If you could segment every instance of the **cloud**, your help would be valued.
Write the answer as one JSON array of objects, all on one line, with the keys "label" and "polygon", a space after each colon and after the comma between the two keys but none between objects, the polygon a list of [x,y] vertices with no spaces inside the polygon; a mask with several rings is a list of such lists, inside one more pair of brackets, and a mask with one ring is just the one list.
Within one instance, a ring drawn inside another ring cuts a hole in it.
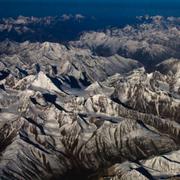
[{"label": "cloud", "polygon": [[76,20],[81,20],[86,19],[84,18],[86,17],[81,14],[76,14],[75,17]]},{"label": "cloud", "polygon": [[69,14],[64,14],[60,17],[63,18],[60,20],[66,21],[71,20],[69,19],[73,18],[73,15]]},{"label": "cloud", "polygon": [[86,19],[84,18],[86,17],[81,14],[74,14],[76,15],[68,14],[63,14],[61,17],[62,22],[63,21],[74,20],[80,21],[84,19]]}]

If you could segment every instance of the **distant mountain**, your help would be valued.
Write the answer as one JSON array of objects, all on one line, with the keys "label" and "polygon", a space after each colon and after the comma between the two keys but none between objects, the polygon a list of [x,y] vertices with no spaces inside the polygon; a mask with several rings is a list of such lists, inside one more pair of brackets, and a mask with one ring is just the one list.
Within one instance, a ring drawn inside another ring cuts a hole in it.
[{"label": "distant mountain", "polygon": [[98,32],[87,32],[83,34],[80,38],[80,40],[72,44],[78,47],[88,48],[92,50],[96,54],[102,56],[110,56],[114,54],[118,54],[122,56],[131,58],[139,61],[144,64],[147,69],[153,69],[155,65],[164,60],[171,57],[180,58],[180,29],[179,31],[180,25],[180,19],[171,17],[167,18],[160,16],[154,16],[152,17],[148,16],[143,17],[138,17],[142,22],[144,21],[146,22],[136,26],[129,26],[129,25],[122,29],[113,28]]},{"label": "distant mountain", "polygon": [[[1,18],[0,21],[0,40],[2,41],[8,39],[12,41],[23,42],[27,40],[31,41],[32,42],[43,42],[47,41],[54,42],[66,42],[73,39],[76,39],[79,34],[82,30],[82,28],[86,29],[85,24],[84,26],[85,20],[89,22],[94,22],[93,18],[87,18],[81,14],[76,13],[78,14],[63,14],[60,16],[35,17],[31,16],[32,17],[19,16],[16,18],[8,17],[10,18]],[[72,32],[72,28],[73,26],[73,30]]]}]

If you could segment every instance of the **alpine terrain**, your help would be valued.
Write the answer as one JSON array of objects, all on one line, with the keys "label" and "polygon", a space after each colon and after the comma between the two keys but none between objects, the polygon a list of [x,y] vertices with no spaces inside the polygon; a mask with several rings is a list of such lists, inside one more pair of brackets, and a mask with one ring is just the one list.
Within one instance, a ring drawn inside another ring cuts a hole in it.
[{"label": "alpine terrain", "polygon": [[103,30],[83,32],[78,39],[74,39],[68,42],[58,41],[57,33],[48,35],[49,29],[64,21],[77,22],[81,21],[85,18],[81,14],[73,16],[64,15],[60,17],[46,17],[42,18],[32,17],[3,18],[0,22],[0,132],[0,180],[69,180],[73,179],[92,180],[154,180],[161,179],[176,180],[180,179],[180,17],[147,16],[138,17],[139,23],[135,25],[128,25],[123,28],[110,27]]}]

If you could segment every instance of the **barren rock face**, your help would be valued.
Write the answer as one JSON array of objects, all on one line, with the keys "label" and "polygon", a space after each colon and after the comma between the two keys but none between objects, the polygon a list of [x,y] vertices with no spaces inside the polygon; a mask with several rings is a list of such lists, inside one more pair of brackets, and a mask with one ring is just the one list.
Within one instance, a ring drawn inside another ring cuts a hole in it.
[{"label": "barren rock face", "polygon": [[143,66],[137,61],[123,57],[117,54],[106,57],[96,55],[89,49],[79,48],[72,46],[66,46],[56,43],[32,43],[28,42],[18,43],[8,41],[0,43],[0,149],[0,180],[19,179],[27,180],[76,179],[88,179],[92,180],[99,179],[125,180],[132,179],[178,179],[180,175],[180,120],[180,86],[179,59],[170,59],[156,65],[156,71],[148,73]]}]

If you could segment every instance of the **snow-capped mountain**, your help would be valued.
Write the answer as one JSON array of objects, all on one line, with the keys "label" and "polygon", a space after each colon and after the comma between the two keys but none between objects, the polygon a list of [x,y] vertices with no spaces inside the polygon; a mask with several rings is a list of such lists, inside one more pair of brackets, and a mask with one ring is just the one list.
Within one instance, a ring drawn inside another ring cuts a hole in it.
[{"label": "snow-capped mountain", "polygon": [[[145,17],[151,20],[151,23],[122,29],[114,29],[104,32],[87,32],[77,41],[71,42],[65,45],[51,42],[34,42],[26,41],[21,43],[8,40],[0,42],[0,179],[5,180],[13,179],[34,180],[78,179],[103,180],[108,179],[113,180],[146,179],[178,179],[180,174],[180,85],[179,34],[178,18],[171,18],[165,19],[159,17]],[[38,19],[19,17],[17,21],[8,19],[8,24],[26,24],[30,22],[37,23]],[[146,61],[152,59],[151,73]],[[63,19],[73,18],[63,15]],[[126,55],[121,51],[126,49]],[[84,18],[79,16],[74,18]]]},{"label": "snow-capped mountain", "polygon": [[179,18],[175,18],[169,17],[170,18],[165,18],[161,16],[155,16],[151,17],[147,16],[146,19],[140,18],[143,23],[138,24],[140,25],[132,26],[128,25],[123,28],[115,28],[107,29],[103,31],[95,32],[97,31],[86,32],[82,35],[78,41],[71,43],[78,47],[88,48],[92,50],[95,54],[103,56],[110,56],[114,54],[118,54],[122,56],[127,57],[138,60],[145,65],[147,69],[153,69],[156,64],[168,58],[175,57],[180,59],[180,22]]}]

